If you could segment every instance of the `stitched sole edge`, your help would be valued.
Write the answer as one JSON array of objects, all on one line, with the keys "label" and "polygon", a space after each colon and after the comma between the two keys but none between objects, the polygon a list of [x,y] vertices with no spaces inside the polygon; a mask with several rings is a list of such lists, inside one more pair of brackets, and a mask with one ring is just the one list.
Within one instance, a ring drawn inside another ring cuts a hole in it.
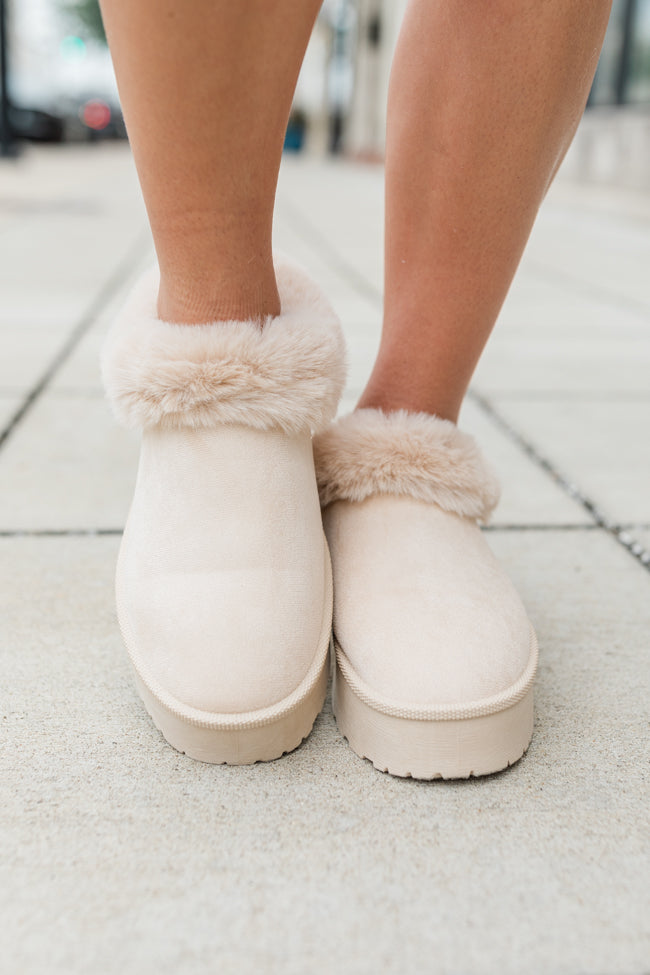
[{"label": "stitched sole edge", "polygon": [[[347,661],[337,644],[333,694],[333,708],[338,727],[356,754],[371,761],[378,770],[397,776],[421,779],[455,779],[486,775],[503,770],[520,759],[530,744],[533,728],[533,696],[532,679],[521,695],[518,691],[513,704],[506,691],[503,696],[504,706],[496,711],[493,698],[487,711],[470,716],[415,718],[386,712],[360,698],[350,684],[340,664],[341,657]],[[532,655],[536,663],[537,645],[535,640]]]},{"label": "stitched sole edge", "polygon": [[327,686],[328,668],[326,658],[317,681],[297,706],[266,724],[235,729],[231,728],[205,727],[185,722],[175,714],[164,708],[143,683],[134,669],[136,686],[147,711],[158,729],[169,744],[192,759],[211,764],[246,765],[261,761],[271,761],[297,748],[310,733],[315,720],[323,706]]}]

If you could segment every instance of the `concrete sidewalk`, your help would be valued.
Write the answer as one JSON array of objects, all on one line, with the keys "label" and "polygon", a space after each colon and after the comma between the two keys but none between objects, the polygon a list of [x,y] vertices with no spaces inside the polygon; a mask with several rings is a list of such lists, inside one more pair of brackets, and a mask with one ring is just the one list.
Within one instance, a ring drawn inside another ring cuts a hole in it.
[{"label": "concrete sidewalk", "polygon": [[[133,167],[125,145],[34,150],[0,170],[0,646],[2,660],[0,919],[3,969],[12,973],[157,973],[453,973],[635,975],[650,971],[650,745],[650,197],[557,183],[544,208],[461,419],[497,467],[505,488],[489,536],[528,605],[542,644],[534,740],[526,757],[510,771],[480,780],[422,783],[383,776],[353,754],[338,734],[328,704],[306,744],[278,762],[242,768],[202,766],[171,750],[156,731],[136,696],[114,616],[113,568],[135,475],[137,441],[114,425],[103,400],[97,362],[102,336],[125,291],[153,254]],[[277,244],[302,260],[327,290],[344,323],[350,349],[350,379],[344,408],[351,407],[370,369],[381,318],[382,174],[380,168],[286,158],[277,211]]]}]

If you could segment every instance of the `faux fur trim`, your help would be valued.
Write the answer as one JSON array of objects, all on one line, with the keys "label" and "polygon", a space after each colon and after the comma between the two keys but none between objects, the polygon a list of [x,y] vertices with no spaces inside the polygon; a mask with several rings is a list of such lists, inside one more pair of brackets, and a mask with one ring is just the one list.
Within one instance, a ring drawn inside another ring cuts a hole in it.
[{"label": "faux fur trim", "polygon": [[282,310],[280,316],[268,318],[262,325],[252,321],[230,321],[194,325],[167,323],[157,318],[158,269],[153,267],[137,283],[109,333],[102,352],[102,374],[109,401],[118,420],[130,428],[154,426],[203,428],[223,424],[242,424],[260,429],[278,428],[288,433],[315,432],[324,429],[334,416],[345,381],[344,341],[338,318],[322,292],[301,266],[276,252],[274,262]]},{"label": "faux fur trim", "polygon": [[362,409],[342,418],[314,440],[314,455],[322,507],[338,500],[361,501],[370,496],[381,494],[403,495],[439,505],[444,510],[485,522],[499,500],[499,484],[472,437],[458,429],[452,422],[424,413],[411,413],[401,410],[388,414],[372,409]]}]

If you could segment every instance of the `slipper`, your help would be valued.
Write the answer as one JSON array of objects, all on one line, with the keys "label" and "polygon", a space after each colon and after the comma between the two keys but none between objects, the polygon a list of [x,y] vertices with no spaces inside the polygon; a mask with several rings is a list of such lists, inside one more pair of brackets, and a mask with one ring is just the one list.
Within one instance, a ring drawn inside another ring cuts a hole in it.
[{"label": "slipper", "polygon": [[106,392],[117,417],[125,426],[142,429],[141,452],[135,492],[121,546],[116,577],[118,619],[142,700],[159,730],[176,749],[204,762],[242,764],[273,759],[296,747],[308,735],[323,703],[327,683],[332,604],[331,565],[323,532],[313,463],[312,434],[325,428],[335,414],[344,381],[343,337],[335,314],[318,287],[300,266],[279,254],[274,255],[282,312],[264,321],[229,321],[194,325],[165,323],[157,318],[158,271],[154,268],[140,279],[109,333],[101,359]]},{"label": "slipper", "polygon": [[499,487],[472,438],[448,421],[426,414],[363,409],[343,418],[314,440],[316,469],[334,576],[335,717],[354,752],[394,775],[426,779],[478,776],[497,771],[519,760],[530,742],[533,724],[533,683],[537,662],[537,641],[521,600],[489,548],[478,524],[487,520],[499,497]]}]

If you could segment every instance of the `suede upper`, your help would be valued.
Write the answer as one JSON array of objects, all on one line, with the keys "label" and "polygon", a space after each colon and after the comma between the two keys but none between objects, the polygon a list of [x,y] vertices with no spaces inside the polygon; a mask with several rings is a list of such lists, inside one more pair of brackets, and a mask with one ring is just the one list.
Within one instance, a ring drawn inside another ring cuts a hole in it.
[{"label": "suede upper", "polygon": [[219,430],[145,431],[134,499],[123,539],[118,570],[119,614],[123,627],[130,635],[130,650],[136,668],[149,687],[188,707],[206,713],[232,714],[262,709],[283,700],[295,690],[307,673],[329,628],[331,606],[327,603],[326,550],[322,528],[308,435],[289,438],[280,431],[261,431],[226,425]]},{"label": "suede upper", "polygon": [[524,694],[528,670],[534,671],[534,638],[523,604],[509,579],[490,550],[476,521],[486,521],[498,499],[499,487],[473,439],[450,422],[429,415],[361,410],[337,422],[314,442],[316,469],[334,576],[334,635],[351,687],[380,710],[420,718],[445,708],[451,716],[480,713],[502,694],[508,695],[521,679]]},{"label": "suede upper", "polygon": [[[282,314],[265,322],[239,321],[195,325],[166,323],[156,318],[157,276],[155,269],[139,281],[110,332],[103,353],[103,376],[114,411],[126,425],[144,428],[135,492],[120,551],[116,583],[119,621],[139,680],[165,720],[222,727],[251,725],[288,712],[271,752],[293,747],[308,710],[314,706],[313,690],[325,674],[331,627],[332,594],[329,558],[323,533],[310,434],[328,423],[336,409],[344,378],[344,350],[340,325],[326,298],[302,268],[276,253],[275,262]],[[239,744],[235,735],[226,760],[238,762]],[[218,737],[210,761],[222,761]],[[183,751],[188,736],[174,732]]]},{"label": "suede upper", "polygon": [[512,583],[491,552],[477,524],[444,511],[440,507],[409,498],[383,495],[356,502],[336,502],[325,510],[324,519],[334,572],[334,632],[337,643],[362,681],[384,702],[423,710],[484,700],[507,690],[524,672],[531,653],[531,628],[524,607]]}]

